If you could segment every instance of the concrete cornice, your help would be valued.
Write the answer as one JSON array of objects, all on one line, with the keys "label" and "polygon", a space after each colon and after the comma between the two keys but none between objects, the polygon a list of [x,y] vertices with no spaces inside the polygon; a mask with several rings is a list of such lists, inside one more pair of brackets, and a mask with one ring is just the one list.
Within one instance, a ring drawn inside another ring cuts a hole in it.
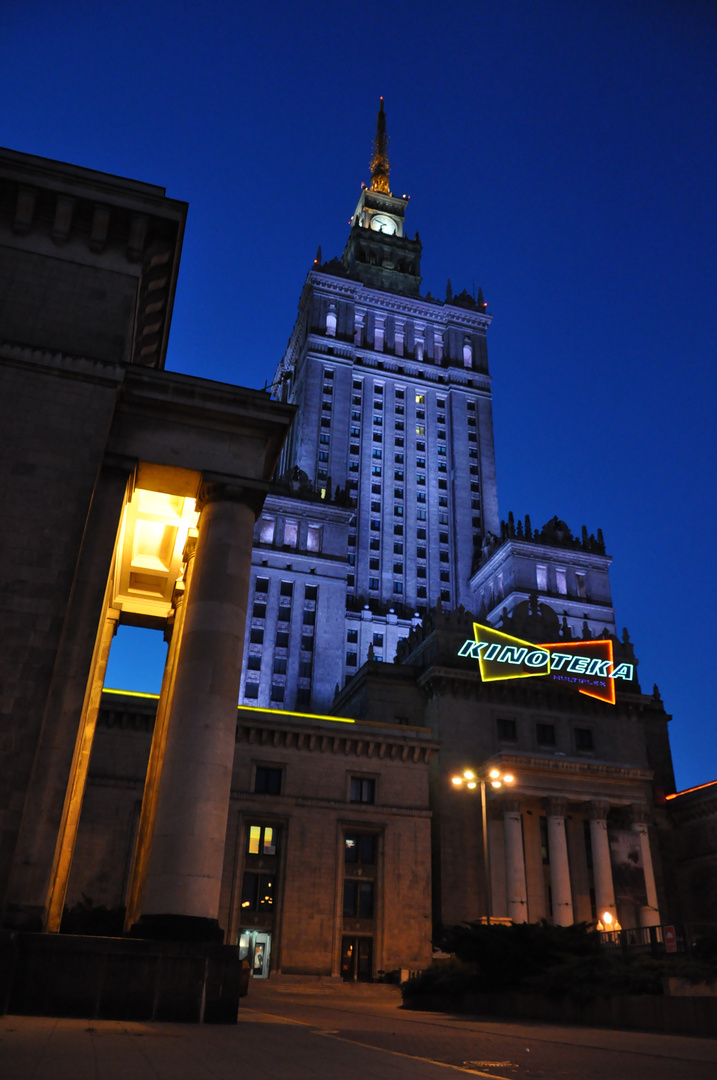
[{"label": "concrete cornice", "polygon": [[284,722],[278,719],[247,717],[240,709],[237,727],[237,741],[251,746],[310,752],[327,753],[378,763],[385,760],[426,764],[440,747],[426,728],[420,736],[416,729],[406,729],[408,734],[390,733],[385,725],[360,722],[346,726],[339,721],[317,719],[308,721],[300,716]]},{"label": "concrete cornice", "polygon": [[271,812],[278,816],[285,812],[290,807],[303,807],[313,809],[321,809],[342,812],[348,821],[369,819],[372,824],[379,824],[381,816],[394,817],[398,816],[431,819],[432,811],[425,809],[398,805],[374,803],[367,804],[353,803],[316,797],[259,794],[232,788],[231,795],[232,801],[247,804],[252,813],[271,807]]}]

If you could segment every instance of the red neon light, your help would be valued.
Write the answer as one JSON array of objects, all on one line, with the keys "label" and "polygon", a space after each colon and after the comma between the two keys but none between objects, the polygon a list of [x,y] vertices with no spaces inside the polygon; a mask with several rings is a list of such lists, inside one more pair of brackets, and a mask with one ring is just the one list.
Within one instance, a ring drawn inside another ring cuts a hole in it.
[{"label": "red neon light", "polygon": [[[598,654],[592,658],[610,661],[610,667],[614,669],[613,644],[611,639],[594,640],[574,642],[542,643],[541,648],[569,653],[578,648],[596,650],[596,647],[607,652],[607,656]],[[614,705],[616,701],[615,679],[607,678],[607,685],[603,690],[587,689],[579,687],[577,688],[580,693]]]},{"label": "red neon light", "polygon": [[682,795],[716,785],[717,785],[717,780],[708,782],[694,786],[679,792],[669,794],[665,796],[666,800],[672,800]]}]

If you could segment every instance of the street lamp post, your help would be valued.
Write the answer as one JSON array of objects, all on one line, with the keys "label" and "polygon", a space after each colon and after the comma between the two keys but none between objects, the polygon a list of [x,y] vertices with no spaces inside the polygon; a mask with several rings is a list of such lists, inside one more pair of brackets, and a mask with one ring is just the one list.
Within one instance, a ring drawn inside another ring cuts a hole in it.
[{"label": "street lamp post", "polygon": [[487,925],[491,923],[491,893],[490,858],[487,819],[487,810],[486,787],[488,783],[495,789],[500,789],[504,784],[509,785],[514,783],[515,777],[511,774],[503,774],[495,768],[489,772],[487,777],[477,775],[475,771],[470,769],[464,770],[463,775],[451,777],[453,785],[458,788],[464,785],[471,790],[479,788],[481,801],[482,834],[483,850],[486,912]]}]

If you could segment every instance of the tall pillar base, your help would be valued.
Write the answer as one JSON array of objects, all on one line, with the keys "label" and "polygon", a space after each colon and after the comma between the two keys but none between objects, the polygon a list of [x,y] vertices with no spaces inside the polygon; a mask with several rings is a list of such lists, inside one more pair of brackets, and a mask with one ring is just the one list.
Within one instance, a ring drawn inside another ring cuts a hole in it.
[{"label": "tall pillar base", "polygon": [[171,914],[145,914],[130,929],[130,937],[156,941],[201,942],[223,944],[224,934],[217,919]]},{"label": "tall pillar base", "polygon": [[166,942],[54,934],[13,934],[16,946],[15,965],[7,1004],[8,1012],[24,1015],[197,1023],[236,1024],[240,997],[247,992],[237,948],[203,942]]}]

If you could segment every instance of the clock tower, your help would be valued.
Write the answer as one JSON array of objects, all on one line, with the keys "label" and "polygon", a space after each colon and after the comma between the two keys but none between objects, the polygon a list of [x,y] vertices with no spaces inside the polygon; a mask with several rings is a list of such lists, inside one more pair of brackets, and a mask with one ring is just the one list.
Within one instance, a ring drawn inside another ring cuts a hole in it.
[{"label": "clock tower", "polygon": [[367,285],[409,295],[418,295],[421,281],[420,270],[421,244],[417,234],[413,241],[404,234],[404,219],[408,198],[393,196],[389,187],[389,165],[384,104],[381,97],[371,168],[371,183],[368,188],[364,186],[352,219],[352,227],[341,261],[349,273]]}]

